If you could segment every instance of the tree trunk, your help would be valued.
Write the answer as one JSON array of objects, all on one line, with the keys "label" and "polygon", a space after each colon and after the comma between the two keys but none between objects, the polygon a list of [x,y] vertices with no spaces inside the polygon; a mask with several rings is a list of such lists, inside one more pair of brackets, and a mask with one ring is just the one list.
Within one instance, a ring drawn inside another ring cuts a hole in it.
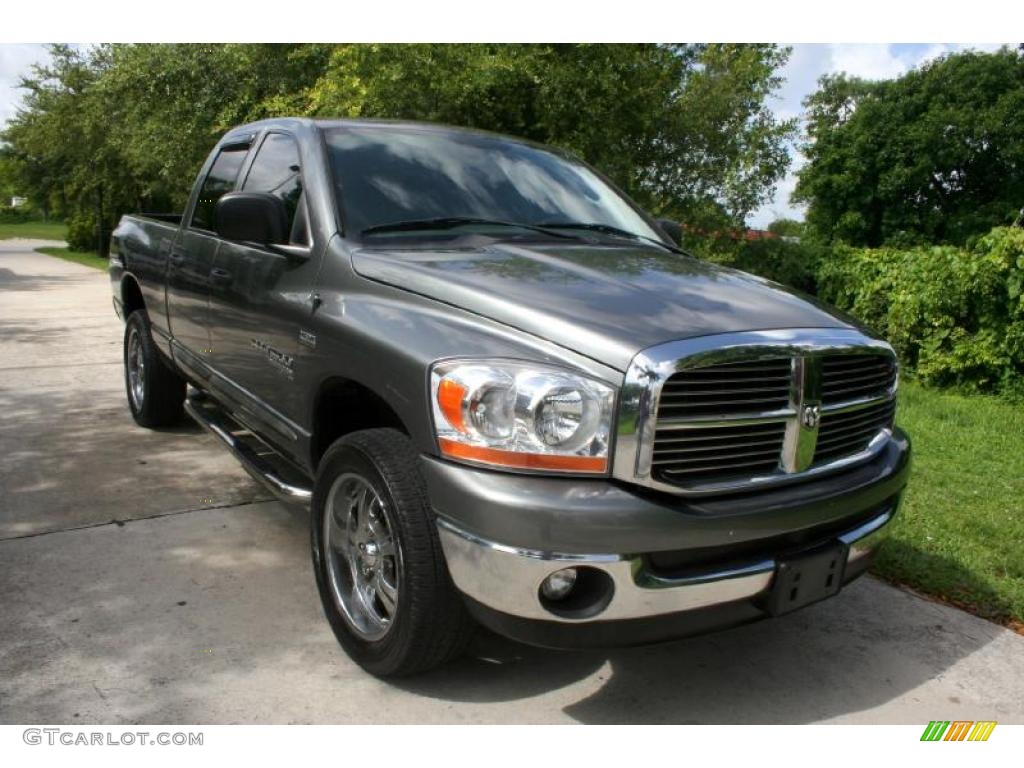
[{"label": "tree trunk", "polygon": [[104,213],[103,206],[103,187],[101,183],[97,189],[97,250],[97,254],[100,258],[104,258],[103,247],[103,217]]}]

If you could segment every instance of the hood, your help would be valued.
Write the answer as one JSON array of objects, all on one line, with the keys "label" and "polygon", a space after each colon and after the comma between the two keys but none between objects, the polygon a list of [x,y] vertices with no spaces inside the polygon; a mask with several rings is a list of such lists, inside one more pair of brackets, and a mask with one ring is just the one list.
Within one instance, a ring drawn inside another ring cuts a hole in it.
[{"label": "hood", "polygon": [[504,323],[578,352],[622,371],[638,351],[659,343],[719,333],[794,328],[848,328],[852,325],[811,299],[760,278],[690,257],[645,247],[625,247],[564,244],[523,246],[489,241],[482,247],[434,249],[361,249],[352,253],[354,271],[367,278],[408,290]]}]

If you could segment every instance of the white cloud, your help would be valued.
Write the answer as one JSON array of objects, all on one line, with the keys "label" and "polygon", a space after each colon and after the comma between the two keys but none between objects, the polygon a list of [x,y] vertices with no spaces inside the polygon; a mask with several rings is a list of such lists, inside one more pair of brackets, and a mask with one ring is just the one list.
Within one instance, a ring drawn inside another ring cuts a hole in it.
[{"label": "white cloud", "polygon": [[47,54],[44,45],[28,44],[0,44],[0,127],[6,124],[6,121],[13,117],[21,101],[21,92],[17,87],[21,77],[28,74],[32,64],[46,60]]},{"label": "white cloud", "polygon": [[893,46],[873,44],[839,44],[830,46],[830,57],[831,71],[842,71],[855,76],[876,80],[893,78],[902,74],[907,70],[907,64],[894,53]]},{"label": "white cloud", "polygon": [[[773,107],[779,117],[788,118],[802,115],[802,100],[815,90],[818,79],[824,74],[841,72],[868,79],[886,79],[896,77],[940,55],[970,49],[989,51],[998,49],[1001,44],[934,44],[912,45],[884,44],[804,44],[793,46],[792,55],[782,73],[786,80]],[[789,203],[789,198],[796,186],[796,172],[806,161],[795,147],[791,147],[792,165],[788,174],[779,184],[773,199],[748,217],[748,224],[755,228],[763,228],[777,218],[803,218],[804,210]]]}]

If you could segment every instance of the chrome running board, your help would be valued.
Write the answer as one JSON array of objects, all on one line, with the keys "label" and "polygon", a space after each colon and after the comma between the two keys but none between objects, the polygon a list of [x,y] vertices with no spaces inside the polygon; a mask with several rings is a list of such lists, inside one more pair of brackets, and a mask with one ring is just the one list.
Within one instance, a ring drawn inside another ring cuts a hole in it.
[{"label": "chrome running board", "polygon": [[312,491],[309,481],[299,469],[256,437],[207,396],[199,392],[195,392],[185,400],[185,410],[198,424],[220,439],[236,457],[246,471],[280,500],[287,503],[308,507],[311,501]]}]

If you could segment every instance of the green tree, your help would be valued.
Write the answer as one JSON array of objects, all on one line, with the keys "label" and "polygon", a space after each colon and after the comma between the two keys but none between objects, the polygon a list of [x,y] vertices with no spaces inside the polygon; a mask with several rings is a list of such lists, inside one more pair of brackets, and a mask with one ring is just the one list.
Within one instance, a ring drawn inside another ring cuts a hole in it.
[{"label": "green tree", "polygon": [[767,106],[768,96],[782,83],[777,72],[788,58],[788,50],[768,45],[417,45],[337,46],[323,75],[298,101],[307,114],[426,119],[504,132],[565,148],[593,164],[654,213],[689,220],[713,221],[717,226],[740,225],[745,215],[767,199],[789,164],[785,143],[796,128],[792,121],[778,121]]},{"label": "green tree", "polygon": [[101,233],[95,223],[111,219],[111,195],[122,196],[135,185],[118,159],[118,147],[106,140],[107,126],[99,102],[91,96],[102,72],[101,64],[94,54],[63,45],[51,46],[51,61],[45,65],[36,66],[20,81],[25,94],[22,108],[3,133],[5,162],[11,168],[15,183],[45,215],[52,211],[65,215],[90,216],[92,224],[83,224],[82,232],[91,227],[92,234],[77,243],[81,247],[95,246]]},{"label": "green tree", "polygon": [[828,241],[837,240],[859,245],[933,243],[961,243],[998,225],[1010,223],[1024,203],[1024,85],[1024,56],[1006,48],[991,54],[968,52],[942,57],[893,81],[870,82],[842,75],[826,76],[805,103],[808,111],[807,141],[803,148],[809,162],[801,169],[794,199],[808,204],[807,224],[815,234]]},{"label": "green tree", "polygon": [[562,147],[591,162],[653,212],[687,221],[713,222],[704,229],[740,226],[746,214],[768,198],[789,164],[785,144],[796,128],[792,121],[778,121],[766,105],[789,51],[771,45],[396,45],[115,44],[82,51],[64,46],[52,46],[52,62],[26,76],[24,107],[1,135],[20,183],[32,199],[51,201],[61,213],[80,219],[82,232],[99,221],[108,229],[123,210],[181,207],[192,179],[216,138],[232,125],[278,115],[378,117],[438,121],[510,133]]},{"label": "green tree", "polygon": [[805,226],[804,222],[798,221],[794,219],[785,218],[781,218],[775,220],[768,225],[767,231],[782,237],[792,237],[799,238],[804,234]]}]

